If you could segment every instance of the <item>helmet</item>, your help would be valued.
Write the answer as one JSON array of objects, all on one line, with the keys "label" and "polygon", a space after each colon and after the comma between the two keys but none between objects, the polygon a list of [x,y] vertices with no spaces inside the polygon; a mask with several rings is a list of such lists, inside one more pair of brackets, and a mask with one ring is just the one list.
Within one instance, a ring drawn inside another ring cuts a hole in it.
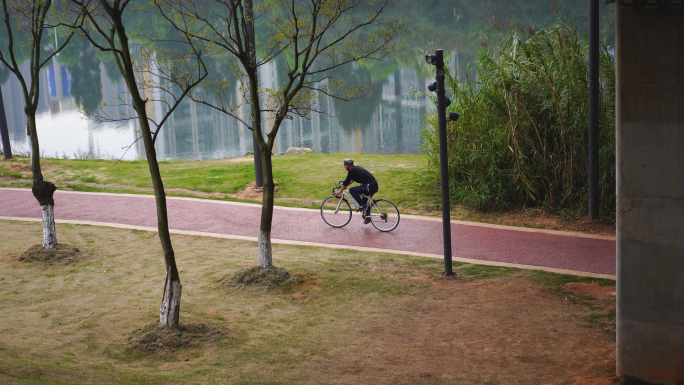
[{"label": "helmet", "polygon": [[348,165],[353,166],[354,164],[354,160],[349,158],[344,160],[343,165]]}]

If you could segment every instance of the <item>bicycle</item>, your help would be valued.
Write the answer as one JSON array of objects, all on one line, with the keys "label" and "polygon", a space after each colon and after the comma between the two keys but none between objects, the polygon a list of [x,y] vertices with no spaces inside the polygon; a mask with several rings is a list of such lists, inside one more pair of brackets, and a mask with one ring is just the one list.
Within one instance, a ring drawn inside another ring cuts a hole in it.
[{"label": "bicycle", "polygon": [[[329,225],[333,227],[340,228],[345,226],[351,221],[352,212],[350,201],[358,212],[360,207],[347,190],[344,190],[340,196],[335,196],[334,192],[342,187],[343,181],[340,181],[332,190],[333,196],[324,200],[321,206],[321,215],[324,221]],[[371,195],[365,195],[361,194],[361,197],[368,198],[368,203],[372,209],[367,217],[363,209],[362,214],[363,219],[370,218],[370,223],[377,229],[384,232],[388,232],[393,230],[398,226],[400,219],[399,211],[393,203],[384,199],[375,200]]]}]

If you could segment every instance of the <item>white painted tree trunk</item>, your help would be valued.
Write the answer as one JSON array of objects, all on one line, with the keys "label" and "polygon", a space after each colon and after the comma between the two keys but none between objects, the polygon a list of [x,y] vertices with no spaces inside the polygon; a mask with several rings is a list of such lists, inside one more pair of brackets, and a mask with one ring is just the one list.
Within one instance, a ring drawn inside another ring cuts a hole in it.
[{"label": "white painted tree trunk", "polygon": [[57,244],[56,228],[54,218],[54,205],[42,205],[41,208],[42,214],[43,242],[43,248],[48,249],[53,249]]},{"label": "white painted tree trunk", "polygon": [[169,274],[167,274],[162,305],[160,309],[160,325],[172,328],[178,326],[182,287],[180,280],[172,281]]},{"label": "white painted tree trunk", "polygon": [[259,260],[259,266],[265,268],[272,266],[272,246],[270,236],[270,232],[267,232],[260,230],[259,237],[258,236],[259,252],[258,258]]}]

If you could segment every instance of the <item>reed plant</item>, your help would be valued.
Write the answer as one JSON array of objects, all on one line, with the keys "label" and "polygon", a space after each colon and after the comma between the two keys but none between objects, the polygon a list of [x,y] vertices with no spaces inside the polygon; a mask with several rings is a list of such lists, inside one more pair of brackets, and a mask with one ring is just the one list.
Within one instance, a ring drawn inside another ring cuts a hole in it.
[{"label": "reed plant", "polygon": [[[511,207],[540,207],[577,217],[586,213],[588,190],[588,40],[573,22],[559,17],[556,23],[547,29],[536,31],[511,24],[494,44],[484,37],[480,38],[481,50],[475,65],[475,78],[466,75],[461,81],[447,74],[446,89],[453,101],[448,110],[462,113],[457,123],[451,122],[447,126],[448,163],[451,197],[461,204],[480,210],[499,210]],[[615,89],[614,58],[604,40],[600,45],[600,206],[602,216],[613,220],[615,213]],[[428,119],[423,134],[423,149],[433,163],[439,162],[437,120],[434,116]]]}]

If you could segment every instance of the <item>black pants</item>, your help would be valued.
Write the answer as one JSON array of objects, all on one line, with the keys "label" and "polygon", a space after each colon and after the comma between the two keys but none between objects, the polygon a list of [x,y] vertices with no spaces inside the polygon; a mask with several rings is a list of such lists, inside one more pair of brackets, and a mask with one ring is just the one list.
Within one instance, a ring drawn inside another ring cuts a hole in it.
[{"label": "black pants", "polygon": [[360,195],[362,194],[370,196],[378,192],[379,184],[375,181],[368,184],[354,187],[350,188],[349,191],[358,204],[362,207],[366,206],[368,198],[362,198]]}]

